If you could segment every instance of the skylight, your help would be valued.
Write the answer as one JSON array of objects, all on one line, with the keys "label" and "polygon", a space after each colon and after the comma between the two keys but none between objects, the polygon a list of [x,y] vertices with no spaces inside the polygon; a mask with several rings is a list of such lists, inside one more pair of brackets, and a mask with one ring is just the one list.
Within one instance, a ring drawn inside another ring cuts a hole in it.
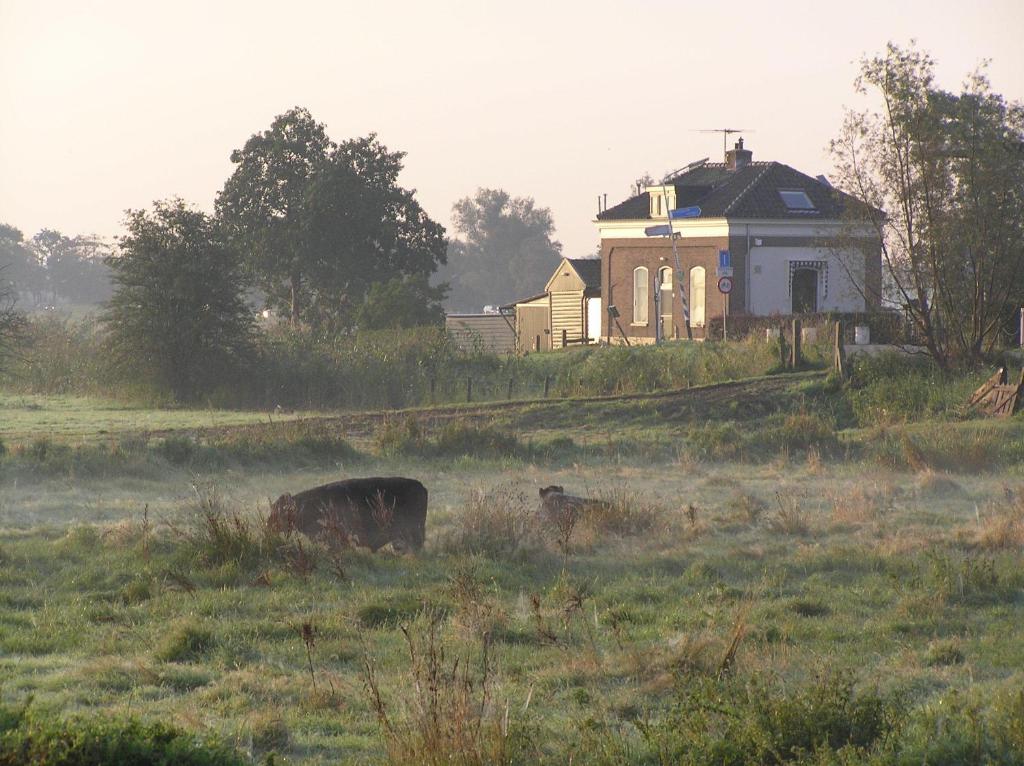
[{"label": "skylight", "polygon": [[779,193],[788,210],[794,212],[815,212],[816,208],[805,192],[801,190],[779,190]]}]

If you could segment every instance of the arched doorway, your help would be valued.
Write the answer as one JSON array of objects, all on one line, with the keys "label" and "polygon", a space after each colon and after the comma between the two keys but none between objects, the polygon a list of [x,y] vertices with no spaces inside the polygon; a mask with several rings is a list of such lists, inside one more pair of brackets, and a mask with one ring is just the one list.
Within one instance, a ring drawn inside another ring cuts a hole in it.
[{"label": "arched doorway", "polygon": [[668,267],[659,268],[660,306],[661,338],[666,339],[672,339],[677,337],[673,324],[673,283],[672,270]]},{"label": "arched doorway", "polygon": [[791,288],[792,302],[792,314],[809,314],[818,312],[818,270],[808,268],[798,268],[793,271]]}]

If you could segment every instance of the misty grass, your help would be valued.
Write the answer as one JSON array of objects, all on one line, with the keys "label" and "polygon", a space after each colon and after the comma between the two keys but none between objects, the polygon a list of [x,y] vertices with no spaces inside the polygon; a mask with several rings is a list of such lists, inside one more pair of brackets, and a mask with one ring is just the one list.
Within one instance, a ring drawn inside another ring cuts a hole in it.
[{"label": "misty grass", "polygon": [[[848,672],[856,688],[834,687],[839,713],[868,699],[889,705],[906,695],[908,746],[938,700],[999,698],[1020,681],[1021,649],[1012,636],[1024,613],[1021,549],[992,542],[985,512],[978,520],[974,505],[1015,518],[999,481],[961,478],[959,493],[936,500],[914,474],[896,474],[865,490],[855,470],[845,467],[783,477],[774,466],[704,468],[699,476],[666,475],[664,467],[547,472],[511,468],[489,478],[459,474],[432,479],[427,551],[418,558],[350,551],[340,580],[324,549],[312,546],[313,571],[303,576],[286,555],[236,556],[227,542],[199,542],[137,512],[118,524],[4,531],[0,537],[0,639],[4,702],[15,706],[31,694],[40,710],[129,713],[195,730],[199,722],[257,758],[275,751],[300,762],[385,758],[390,749],[363,684],[363,658],[370,656],[388,712],[412,726],[402,706],[411,667],[401,625],[417,625],[423,614],[441,615],[437,638],[450,654],[478,663],[481,631],[489,635],[494,686],[487,719],[491,732],[514,731],[519,762],[563,762],[570,751],[594,757],[608,744],[586,720],[611,728],[636,763],[650,745],[635,723],[649,720],[665,748],[683,746],[670,735],[680,679],[692,679],[691,696],[734,688],[740,708],[754,699],[739,693],[750,683],[762,684],[771,705],[813,706],[820,673]],[[551,480],[631,507],[636,531],[603,524],[563,552],[550,529],[536,528],[527,485],[511,523],[531,528],[516,552],[493,548],[507,520],[481,522],[511,485]],[[233,500],[228,486],[220,503],[258,526],[261,508]],[[314,629],[314,691],[301,627]],[[178,527],[190,523],[192,499],[168,517]],[[974,702],[981,722],[1002,714],[990,705]],[[786,481],[783,509],[772,491]],[[210,544],[223,545],[227,556],[209,555]],[[473,481],[471,496],[458,487]],[[718,680],[727,654],[729,671]],[[718,488],[731,475],[731,490]]]}]

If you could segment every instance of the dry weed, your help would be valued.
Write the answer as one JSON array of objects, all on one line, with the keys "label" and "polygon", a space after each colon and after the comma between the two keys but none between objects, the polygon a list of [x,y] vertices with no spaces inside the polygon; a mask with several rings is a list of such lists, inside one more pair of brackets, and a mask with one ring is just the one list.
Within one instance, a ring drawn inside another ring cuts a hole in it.
[{"label": "dry weed", "polygon": [[451,656],[441,634],[442,616],[431,612],[410,625],[401,625],[408,656],[408,676],[400,705],[392,706],[386,702],[376,664],[364,649],[363,680],[387,750],[389,763],[406,764],[482,766],[493,763],[508,763],[517,759],[516,750],[522,743],[510,721],[510,704],[498,705],[494,698],[495,674],[489,638],[482,640],[478,662],[472,664],[467,657]]},{"label": "dry weed", "polygon": [[986,508],[984,513],[978,512],[976,525],[972,535],[974,545],[983,549],[992,551],[1024,548],[1024,487],[1013,490],[1008,488],[1004,490],[1005,499],[1001,502],[992,502]]},{"label": "dry weed", "polygon": [[830,492],[828,496],[832,506],[832,521],[841,524],[864,523],[875,521],[885,514],[893,510],[893,488],[889,485],[880,485],[867,486],[860,484],[849,490]]},{"label": "dry weed", "polygon": [[810,526],[807,515],[797,498],[789,495],[784,497],[781,493],[776,493],[777,511],[769,517],[767,521],[769,528],[773,531],[784,534],[798,536],[804,536],[810,533]]}]

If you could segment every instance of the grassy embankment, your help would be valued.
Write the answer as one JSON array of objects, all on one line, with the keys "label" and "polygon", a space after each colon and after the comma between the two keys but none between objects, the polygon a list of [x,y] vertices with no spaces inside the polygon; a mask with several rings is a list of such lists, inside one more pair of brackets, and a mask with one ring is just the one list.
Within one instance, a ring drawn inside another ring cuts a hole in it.
[{"label": "grassy embankment", "polygon": [[[0,491],[0,692],[8,706],[26,701],[39,718],[80,711],[171,722],[186,731],[217,733],[258,760],[274,752],[302,762],[372,761],[477,763],[502,754],[516,762],[659,763],[979,763],[1018,763],[1024,752],[1020,625],[1024,612],[1024,503],[1021,423],[966,420],[959,406],[974,380],[948,380],[879,363],[862,368],[858,382],[842,388],[814,374],[618,400],[533,402],[497,408],[462,407],[393,415],[354,414],[306,423],[199,429],[196,424],[129,443],[62,447],[26,430],[3,457]],[[402,473],[421,477],[432,491],[427,550],[416,558],[326,548],[269,534],[258,522],[266,497],[345,474]],[[536,487],[551,483],[611,498],[617,511],[573,526],[544,526],[535,515]]]}]

